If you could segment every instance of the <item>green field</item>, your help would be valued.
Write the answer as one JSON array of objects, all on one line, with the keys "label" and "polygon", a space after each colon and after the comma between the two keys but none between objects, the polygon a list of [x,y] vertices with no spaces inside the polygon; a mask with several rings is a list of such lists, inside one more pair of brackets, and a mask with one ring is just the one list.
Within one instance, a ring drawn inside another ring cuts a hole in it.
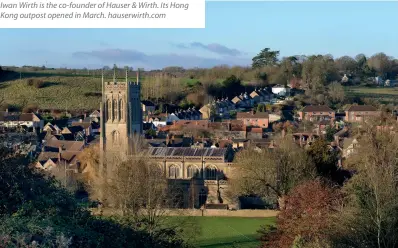
[{"label": "green field", "polygon": [[189,219],[190,222],[195,222],[196,230],[194,230],[195,236],[193,243],[199,247],[214,248],[226,248],[230,247],[239,248],[252,248],[257,247],[260,243],[258,239],[259,237],[257,230],[263,225],[275,223],[275,218],[255,218],[233,217],[184,217]]},{"label": "green field", "polygon": [[366,98],[372,98],[386,104],[390,103],[394,104],[398,104],[398,87],[357,87],[353,86],[355,87],[346,87],[345,89],[348,96],[354,96]]}]

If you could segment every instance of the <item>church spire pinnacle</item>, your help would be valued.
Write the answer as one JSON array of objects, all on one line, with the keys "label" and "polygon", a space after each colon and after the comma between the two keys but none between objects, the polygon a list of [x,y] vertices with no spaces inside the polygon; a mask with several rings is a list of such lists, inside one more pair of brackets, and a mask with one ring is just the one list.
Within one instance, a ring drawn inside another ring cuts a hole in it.
[{"label": "church spire pinnacle", "polygon": [[116,82],[116,71],[117,67],[116,64],[114,64],[113,69],[114,70],[113,81]]},{"label": "church spire pinnacle", "polygon": [[125,72],[126,82],[128,85],[128,66],[125,67]]}]

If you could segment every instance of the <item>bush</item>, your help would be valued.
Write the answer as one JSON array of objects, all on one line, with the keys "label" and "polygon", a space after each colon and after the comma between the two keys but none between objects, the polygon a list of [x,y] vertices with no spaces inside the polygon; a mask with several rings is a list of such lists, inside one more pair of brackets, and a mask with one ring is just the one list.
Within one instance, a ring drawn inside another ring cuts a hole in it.
[{"label": "bush", "polygon": [[45,84],[43,81],[39,80],[34,80],[34,84],[33,82],[34,87],[38,88],[42,88],[46,85]]},{"label": "bush", "polygon": [[34,81],[36,80],[33,79],[28,79],[27,82],[28,87],[29,86],[33,86],[34,85]]},{"label": "bush", "polygon": [[100,92],[88,92],[83,94],[87,97],[101,97],[102,95],[102,93]]}]

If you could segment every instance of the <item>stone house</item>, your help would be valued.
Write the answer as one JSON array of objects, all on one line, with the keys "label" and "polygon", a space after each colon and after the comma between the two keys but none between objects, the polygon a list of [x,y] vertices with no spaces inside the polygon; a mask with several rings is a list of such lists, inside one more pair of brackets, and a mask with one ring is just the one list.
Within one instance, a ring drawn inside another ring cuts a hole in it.
[{"label": "stone house", "polygon": [[335,118],[335,111],[333,110],[329,107],[325,105],[311,105],[304,107],[299,113],[299,120],[304,120],[318,122],[322,120],[330,120]]},{"label": "stone house", "polygon": [[268,113],[264,112],[256,112],[253,111],[249,112],[238,112],[237,115],[236,119],[242,121],[245,126],[250,127],[255,127],[268,128],[269,122],[269,117]]},{"label": "stone house", "polygon": [[362,122],[367,120],[370,119],[378,117],[381,115],[381,111],[378,111],[375,107],[368,105],[352,105],[344,112],[346,112],[345,121],[348,122]]}]

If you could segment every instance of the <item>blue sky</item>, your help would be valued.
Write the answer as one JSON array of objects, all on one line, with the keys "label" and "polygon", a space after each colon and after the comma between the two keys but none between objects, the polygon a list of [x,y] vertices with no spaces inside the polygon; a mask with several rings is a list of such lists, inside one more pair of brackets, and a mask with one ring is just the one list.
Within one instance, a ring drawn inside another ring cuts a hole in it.
[{"label": "blue sky", "polygon": [[162,68],[166,66],[208,67],[220,64],[237,65],[249,65],[253,56],[265,47],[281,51],[281,56],[301,54],[331,54],[335,57],[346,55],[354,56],[360,53],[371,55],[379,51],[398,58],[398,34],[397,30],[398,18],[398,2],[247,2],[206,2],[206,29],[0,29],[0,65],[46,65],[56,67],[98,67],[115,64],[150,69]]}]

